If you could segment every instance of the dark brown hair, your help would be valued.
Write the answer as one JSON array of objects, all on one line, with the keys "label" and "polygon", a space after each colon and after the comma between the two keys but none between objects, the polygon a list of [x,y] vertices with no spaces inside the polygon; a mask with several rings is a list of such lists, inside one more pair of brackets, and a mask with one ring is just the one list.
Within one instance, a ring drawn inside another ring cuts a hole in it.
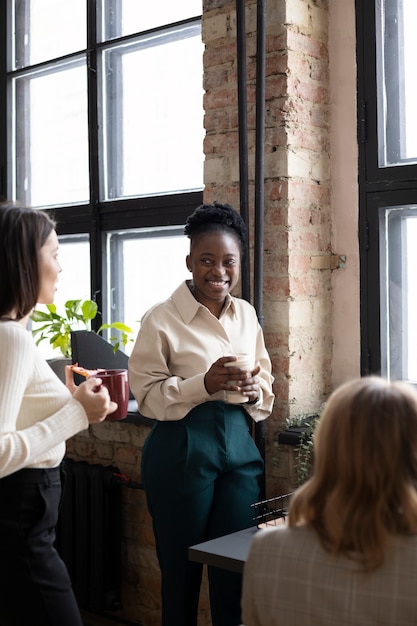
[{"label": "dark brown hair", "polygon": [[312,477],[297,490],[292,499],[289,512],[289,526],[308,525],[313,527],[324,547],[334,554],[341,554],[359,561],[365,571],[372,571],[381,565],[384,560],[390,536],[417,533],[417,393],[410,383],[392,382],[376,376],[370,376],[345,383],[330,396],[319,422],[314,440],[314,467]]},{"label": "dark brown hair", "polygon": [[18,320],[26,316],[36,305],[40,287],[39,264],[39,254],[40,250],[55,227],[55,222],[44,212],[34,209],[21,207],[10,202],[0,202],[0,318],[10,317],[12,314],[13,319]]}]

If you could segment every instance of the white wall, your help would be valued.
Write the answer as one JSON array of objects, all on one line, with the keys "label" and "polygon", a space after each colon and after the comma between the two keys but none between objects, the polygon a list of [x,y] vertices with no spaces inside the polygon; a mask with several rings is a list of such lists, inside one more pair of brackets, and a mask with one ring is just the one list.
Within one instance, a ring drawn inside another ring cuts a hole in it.
[{"label": "white wall", "polygon": [[333,226],[332,243],[334,253],[347,256],[346,268],[335,270],[332,274],[332,285],[334,301],[333,322],[333,350],[332,379],[334,387],[349,379],[360,375],[360,332],[358,214],[358,160],[356,106],[356,55],[355,10],[354,0],[329,0],[329,42],[330,76],[331,142],[331,163],[332,219]]}]

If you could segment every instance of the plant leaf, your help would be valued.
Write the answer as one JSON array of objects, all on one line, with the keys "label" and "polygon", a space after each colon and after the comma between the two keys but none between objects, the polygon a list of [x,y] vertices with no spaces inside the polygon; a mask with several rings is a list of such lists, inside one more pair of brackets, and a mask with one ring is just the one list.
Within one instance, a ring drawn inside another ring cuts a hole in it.
[{"label": "plant leaf", "polygon": [[106,329],[113,329],[118,330],[127,334],[133,334],[133,329],[126,325],[126,324],[119,322],[114,322],[110,324],[102,324],[98,330],[97,332],[99,333],[103,330]]},{"label": "plant leaf", "polygon": [[98,309],[97,303],[91,300],[88,300],[84,301],[81,307],[82,312],[84,319],[84,321],[88,321],[93,319],[96,317]]}]

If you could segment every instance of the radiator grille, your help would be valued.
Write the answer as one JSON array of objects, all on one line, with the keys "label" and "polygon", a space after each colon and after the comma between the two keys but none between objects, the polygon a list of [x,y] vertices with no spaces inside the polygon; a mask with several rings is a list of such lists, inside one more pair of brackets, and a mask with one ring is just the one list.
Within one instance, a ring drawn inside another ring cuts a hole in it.
[{"label": "radiator grille", "polygon": [[63,496],[57,530],[57,549],[66,564],[72,581],[75,594],[80,608],[96,612],[121,609],[121,492],[120,481],[114,477],[120,472],[116,466],[109,466],[65,459],[63,463],[63,469],[65,473]]}]

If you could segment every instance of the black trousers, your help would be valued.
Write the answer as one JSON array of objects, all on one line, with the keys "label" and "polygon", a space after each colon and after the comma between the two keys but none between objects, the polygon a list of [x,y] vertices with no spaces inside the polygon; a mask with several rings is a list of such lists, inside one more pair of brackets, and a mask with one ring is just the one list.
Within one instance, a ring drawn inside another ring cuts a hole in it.
[{"label": "black trousers", "polygon": [[[202,565],[188,560],[188,546],[254,525],[252,504],[259,499],[259,480],[263,471],[263,460],[249,432],[246,413],[241,406],[211,400],[195,408],[182,420],[157,422],[146,440],[142,455],[142,478],[153,523],[158,558],[162,576],[162,626],[196,626],[202,570]],[[236,573],[209,566],[208,573],[212,626],[238,626],[241,622],[240,602],[242,577]]]},{"label": "black trousers", "polygon": [[82,626],[82,622],[68,573],[65,565],[54,547],[56,527],[62,490],[60,468],[51,469],[24,469],[0,480],[0,626]]}]

